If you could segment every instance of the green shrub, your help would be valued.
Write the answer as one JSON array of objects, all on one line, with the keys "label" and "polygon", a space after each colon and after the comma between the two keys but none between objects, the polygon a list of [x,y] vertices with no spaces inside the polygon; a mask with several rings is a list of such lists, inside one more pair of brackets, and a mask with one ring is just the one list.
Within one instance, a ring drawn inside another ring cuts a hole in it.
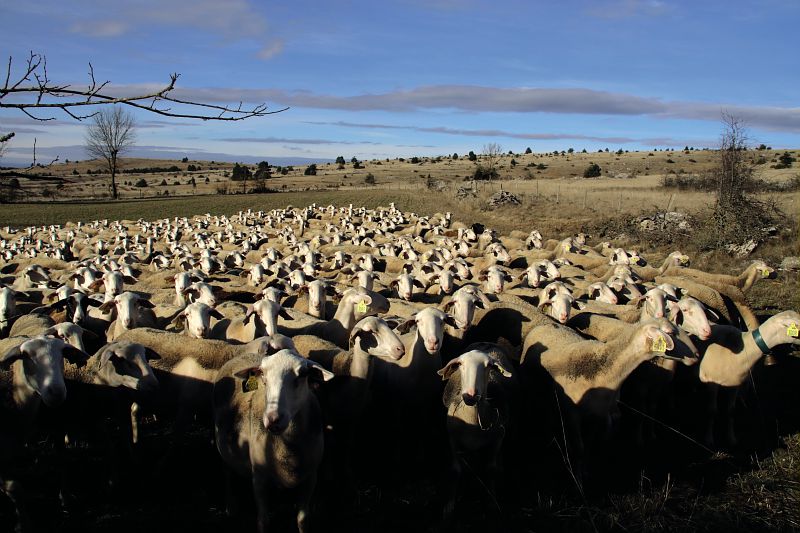
[{"label": "green shrub", "polygon": [[583,177],[586,178],[598,177],[601,175],[602,171],[601,167],[597,163],[592,163],[583,171]]},{"label": "green shrub", "polygon": [[148,185],[147,181],[143,178],[141,178],[133,185],[136,187],[141,187],[139,188],[145,187],[149,186]]}]

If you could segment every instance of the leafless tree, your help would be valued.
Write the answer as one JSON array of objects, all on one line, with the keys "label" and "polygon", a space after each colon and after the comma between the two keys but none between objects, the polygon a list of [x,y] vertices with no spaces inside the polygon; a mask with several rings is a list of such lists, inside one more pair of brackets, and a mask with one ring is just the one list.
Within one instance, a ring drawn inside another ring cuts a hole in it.
[{"label": "leafless tree", "polygon": [[718,166],[716,170],[717,178],[717,201],[720,207],[725,209],[732,208],[740,204],[746,192],[751,186],[753,175],[753,165],[746,156],[749,139],[746,125],[742,119],[727,113],[722,113],[722,120],[724,129],[721,135]]},{"label": "leafless tree", "polygon": [[[92,117],[97,113],[96,106],[112,104],[122,104],[169,117],[224,121],[237,121],[281,112],[285,110],[268,111],[265,103],[245,108],[241,102],[237,105],[219,105],[179,99],[171,95],[180,75],[176,73],[171,74],[169,83],[154,92],[129,96],[115,96],[110,92],[109,81],[96,82],[93,66],[89,63],[89,83],[84,89],[54,82],[48,77],[46,56],[31,52],[22,73],[14,76],[12,72],[13,57],[9,57],[5,82],[0,91],[0,108],[18,109],[33,119],[41,121],[55,120],[52,116],[40,116],[36,111],[51,110],[60,110],[77,121]],[[4,101],[9,95],[13,98]]]},{"label": "leafless tree", "polygon": [[497,143],[488,143],[483,146],[481,162],[481,166],[485,179],[495,179],[498,175],[497,167],[499,160],[503,153],[501,145]]},{"label": "leafless tree", "polygon": [[101,159],[106,162],[111,178],[112,199],[118,199],[118,193],[115,180],[119,156],[131,147],[135,141],[135,122],[132,115],[119,106],[115,106],[110,109],[106,108],[94,114],[92,121],[87,130],[86,139],[86,148],[89,155],[94,158]]}]

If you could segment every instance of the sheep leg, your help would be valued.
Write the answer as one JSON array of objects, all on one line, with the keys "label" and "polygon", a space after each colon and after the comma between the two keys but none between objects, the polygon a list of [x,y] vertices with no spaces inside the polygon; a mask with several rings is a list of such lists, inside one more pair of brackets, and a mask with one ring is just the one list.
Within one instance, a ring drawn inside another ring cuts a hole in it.
[{"label": "sheep leg", "polygon": [[735,432],[734,423],[734,414],[736,402],[738,394],[738,387],[725,387],[720,390],[722,397],[722,421],[725,439],[725,445],[731,448],[735,448],[738,442]]},{"label": "sheep leg", "polygon": [[0,478],[1,485],[0,488],[6,495],[12,503],[15,509],[16,519],[15,533],[23,533],[28,531],[32,531],[28,513],[24,504],[24,497],[22,489],[19,482],[14,480],[4,480]]},{"label": "sheep leg", "polygon": [[[311,500],[316,482],[316,473],[309,478],[309,479],[302,487],[298,488],[297,497],[297,511],[296,520],[298,533],[305,533],[310,530],[309,526],[311,510]],[[261,515],[259,507],[259,521]]]},{"label": "sheep leg", "polygon": [[458,455],[451,442],[451,455],[452,459],[446,475],[444,493],[447,498],[443,507],[442,514],[442,530],[449,530],[452,526],[453,518],[456,506],[459,487],[462,471]]},{"label": "sheep leg", "polygon": [[[266,476],[261,475],[257,472],[253,472],[252,476],[253,492],[257,510],[257,526],[256,530],[261,533],[266,533],[269,529],[269,518],[268,501],[269,482]],[[298,511],[298,522],[300,513]],[[302,529],[299,533],[303,533]]]},{"label": "sheep leg", "polygon": [[702,386],[703,392],[705,396],[704,401],[706,407],[702,423],[703,437],[705,446],[711,449],[714,447],[714,428],[717,411],[717,406],[719,387],[717,384],[707,383]]}]

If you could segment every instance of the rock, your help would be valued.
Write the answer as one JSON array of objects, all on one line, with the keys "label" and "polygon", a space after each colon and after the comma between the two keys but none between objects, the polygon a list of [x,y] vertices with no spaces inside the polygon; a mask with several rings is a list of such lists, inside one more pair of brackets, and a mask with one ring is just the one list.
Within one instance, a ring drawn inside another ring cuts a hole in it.
[{"label": "rock", "polygon": [[745,257],[749,255],[758,245],[757,241],[750,239],[744,243],[739,245],[732,243],[725,246],[726,250],[730,253],[734,254],[738,257]]},{"label": "rock", "polygon": [[491,196],[488,201],[489,205],[494,208],[505,205],[521,205],[521,200],[515,195],[507,191],[499,191]]},{"label": "rock", "polygon": [[782,261],[779,267],[781,270],[796,271],[800,271],[800,257],[796,256],[786,256]]},{"label": "rock", "polygon": [[464,199],[470,197],[476,197],[477,195],[476,191],[471,188],[459,187],[457,190],[455,195],[457,199]]}]

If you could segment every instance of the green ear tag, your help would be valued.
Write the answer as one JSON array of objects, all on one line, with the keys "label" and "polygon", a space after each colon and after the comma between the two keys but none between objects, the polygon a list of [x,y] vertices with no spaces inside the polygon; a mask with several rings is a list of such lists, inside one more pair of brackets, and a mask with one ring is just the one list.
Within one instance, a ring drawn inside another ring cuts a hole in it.
[{"label": "green ear tag", "polygon": [[798,333],[799,333],[797,324],[791,323],[787,329],[787,335],[791,337],[798,337]]},{"label": "green ear tag", "polygon": [[358,312],[363,314],[368,311],[368,307],[366,302],[364,301],[360,301],[356,306],[357,313]]},{"label": "green ear tag", "polygon": [[243,383],[243,392],[251,392],[257,390],[259,385],[259,380],[257,376],[251,374]]},{"label": "green ear tag", "polygon": [[663,336],[660,336],[653,340],[652,347],[652,351],[655,352],[665,353],[667,348],[667,344]]}]

